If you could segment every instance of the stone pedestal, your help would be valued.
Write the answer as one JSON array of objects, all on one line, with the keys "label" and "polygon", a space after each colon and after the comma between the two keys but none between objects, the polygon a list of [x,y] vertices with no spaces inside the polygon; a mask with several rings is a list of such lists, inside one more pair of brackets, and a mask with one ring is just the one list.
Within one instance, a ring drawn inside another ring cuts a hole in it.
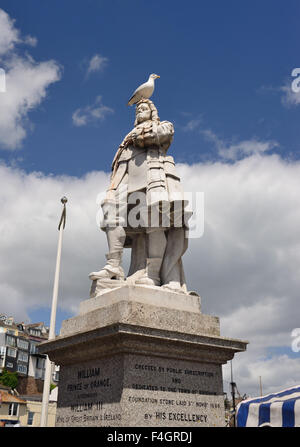
[{"label": "stone pedestal", "polygon": [[52,361],[60,366],[60,374],[56,426],[173,426],[224,426],[224,403],[221,365],[233,358],[234,354],[245,350],[247,342],[221,337],[218,317],[201,314],[200,297],[169,292],[162,289],[142,286],[123,286],[81,303],[79,315],[63,322],[60,334],[55,340],[40,345],[40,352],[47,353]]}]

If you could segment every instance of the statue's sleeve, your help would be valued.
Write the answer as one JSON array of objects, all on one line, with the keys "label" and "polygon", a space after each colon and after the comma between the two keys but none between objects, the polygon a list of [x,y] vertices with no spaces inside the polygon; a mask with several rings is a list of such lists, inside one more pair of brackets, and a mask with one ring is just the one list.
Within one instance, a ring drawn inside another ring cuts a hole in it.
[{"label": "statue's sleeve", "polygon": [[148,146],[154,144],[161,146],[167,146],[167,147],[171,144],[174,133],[174,129],[173,124],[167,121],[162,121],[164,122],[158,123],[153,122],[151,127],[148,132],[146,131],[143,137],[143,142],[144,146]]},{"label": "statue's sleeve", "polygon": [[174,128],[172,123],[167,121],[162,121],[157,127],[157,135],[160,146],[162,144],[168,143],[170,145],[172,141],[174,133]]}]

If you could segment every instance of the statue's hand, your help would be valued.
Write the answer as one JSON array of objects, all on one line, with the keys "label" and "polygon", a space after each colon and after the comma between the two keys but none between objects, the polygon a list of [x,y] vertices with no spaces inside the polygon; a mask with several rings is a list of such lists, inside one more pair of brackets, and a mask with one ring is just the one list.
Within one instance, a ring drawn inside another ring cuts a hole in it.
[{"label": "statue's hand", "polygon": [[137,134],[135,140],[134,145],[139,147],[142,148],[144,147],[144,135],[142,134]]},{"label": "statue's hand", "polygon": [[158,144],[159,138],[160,137],[158,127],[160,126],[153,126],[153,123],[151,123],[146,126],[142,127],[138,127],[131,131],[125,141],[126,146],[131,144],[137,147],[143,148],[147,146],[152,146],[150,145]]},{"label": "statue's hand", "polygon": [[131,141],[132,144],[136,147],[144,147],[144,139],[143,130],[141,129],[136,129],[132,131],[130,135]]},{"label": "statue's hand", "polygon": [[152,132],[149,132],[144,135],[144,144],[145,146],[149,146],[157,143],[157,134],[156,134]]}]

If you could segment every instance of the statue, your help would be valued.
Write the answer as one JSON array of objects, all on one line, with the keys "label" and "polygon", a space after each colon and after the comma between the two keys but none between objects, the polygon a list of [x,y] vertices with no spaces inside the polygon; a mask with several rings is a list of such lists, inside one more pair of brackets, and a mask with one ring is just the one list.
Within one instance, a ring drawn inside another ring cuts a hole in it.
[{"label": "statue", "polygon": [[[179,177],[176,171],[173,157],[166,154],[173,138],[174,132],[173,123],[166,121],[160,121],[156,107],[150,99],[143,98],[136,103],[136,117],[133,130],[124,138],[113,160],[110,186],[102,203],[103,219],[100,226],[106,233],[108,245],[107,264],[97,272],[92,272],[89,276],[93,283],[90,296],[95,296],[107,289],[129,284],[157,287],[181,293],[188,293],[181,259],[187,248],[188,243],[187,232],[187,223],[191,213],[187,212]],[[123,249],[131,247],[131,265],[126,279],[121,263],[122,259]]]}]

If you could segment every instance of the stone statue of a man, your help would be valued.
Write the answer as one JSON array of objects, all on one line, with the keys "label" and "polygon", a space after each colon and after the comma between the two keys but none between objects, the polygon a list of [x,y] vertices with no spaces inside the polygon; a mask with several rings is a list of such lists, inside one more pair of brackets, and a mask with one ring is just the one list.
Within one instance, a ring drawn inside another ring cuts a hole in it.
[{"label": "stone statue of a man", "polygon": [[[136,104],[136,118],[133,130],[125,137],[116,154],[112,164],[111,182],[105,198],[101,204],[104,217],[100,227],[106,232],[108,245],[107,263],[100,271],[89,274],[97,291],[125,284],[136,284],[150,286],[161,286],[176,292],[186,292],[186,288],[181,258],[187,247],[187,221],[190,215],[186,211],[179,177],[176,172],[173,157],[166,155],[174,134],[173,124],[167,121],[160,121],[156,107],[150,99],[143,99]],[[121,263],[124,246],[132,248],[130,269],[126,281]]]}]

